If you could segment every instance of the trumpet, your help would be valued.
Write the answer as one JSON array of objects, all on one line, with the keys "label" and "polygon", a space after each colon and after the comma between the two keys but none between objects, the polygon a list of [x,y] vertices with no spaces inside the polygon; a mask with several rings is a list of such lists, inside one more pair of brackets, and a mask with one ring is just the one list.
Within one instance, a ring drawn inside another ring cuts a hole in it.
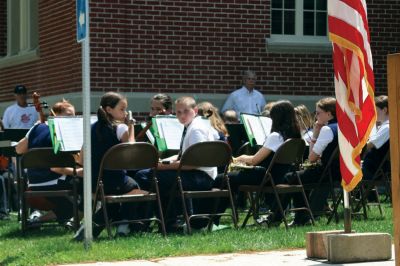
[{"label": "trumpet", "polygon": [[312,169],[317,168],[322,166],[322,164],[320,160],[319,160],[315,162],[310,162],[308,159],[306,160],[301,164],[301,168],[305,170],[308,169]]},{"label": "trumpet", "polygon": [[240,171],[246,169],[253,169],[264,168],[260,166],[256,166],[248,165],[244,163],[239,161],[232,157],[232,161],[229,165],[228,169],[228,173],[231,172],[236,171]]}]

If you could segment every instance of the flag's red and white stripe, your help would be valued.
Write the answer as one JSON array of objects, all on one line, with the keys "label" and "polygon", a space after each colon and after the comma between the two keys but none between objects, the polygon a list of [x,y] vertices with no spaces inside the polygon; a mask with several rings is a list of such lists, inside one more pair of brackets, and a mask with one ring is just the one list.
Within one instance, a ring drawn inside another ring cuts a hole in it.
[{"label": "flag's red and white stripe", "polygon": [[333,57],[335,76],[335,90],[337,101],[338,134],[340,150],[340,165],[342,177],[342,185],[346,191],[351,191],[358,183],[362,177],[362,173],[360,165],[360,154],[369,137],[370,132],[376,121],[376,115],[374,101],[374,79],[372,58],[365,0],[327,0],[328,4],[328,15],[329,37],[333,44]]}]

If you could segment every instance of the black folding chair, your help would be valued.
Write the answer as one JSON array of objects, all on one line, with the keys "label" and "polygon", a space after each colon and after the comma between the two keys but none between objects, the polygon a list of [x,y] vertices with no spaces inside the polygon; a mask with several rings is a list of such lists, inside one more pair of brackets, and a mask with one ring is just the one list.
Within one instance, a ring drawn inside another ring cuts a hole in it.
[{"label": "black folding chair", "polygon": [[[367,210],[369,206],[377,206],[379,210],[381,217],[383,217],[383,212],[380,200],[380,196],[378,191],[378,187],[384,187],[388,196],[391,200],[391,190],[390,167],[387,166],[390,165],[390,148],[379,163],[378,167],[370,180],[362,179],[358,186],[360,193],[361,197],[354,208],[356,213],[362,207],[364,219],[368,218]],[[368,198],[371,193],[373,193],[376,200],[376,202],[369,202]]]},{"label": "black folding chair", "polygon": [[[320,176],[319,180],[315,183],[305,184],[304,187],[306,191],[310,191],[311,194],[313,191],[325,188],[328,188],[333,204],[332,209],[327,211],[323,210],[318,212],[314,211],[314,215],[324,214],[328,214],[328,219],[327,224],[329,224],[334,217],[337,224],[339,221],[338,211],[338,207],[343,197],[342,188],[340,183],[340,179],[336,178],[335,174],[337,171],[336,166],[337,168],[337,163],[339,159],[339,145],[333,151],[328,160]],[[341,192],[336,193],[337,189]]]},{"label": "black folding chair", "polygon": [[[301,139],[289,139],[284,142],[275,153],[267,169],[262,182],[258,185],[243,185],[239,186],[239,191],[246,192],[250,199],[251,205],[241,227],[246,225],[248,220],[252,215],[255,221],[259,216],[259,211],[260,199],[263,194],[273,194],[278,205],[280,214],[282,215],[286,229],[289,229],[279,194],[298,193],[302,193],[306,207],[296,208],[292,208],[287,211],[295,211],[306,210],[310,215],[313,225],[314,223],[314,219],[301,181],[296,171],[301,163],[305,147],[305,142]],[[271,173],[273,168],[276,164],[291,166],[293,170],[293,175],[296,176],[297,184],[293,185],[289,184],[275,184],[274,180]]]},{"label": "black folding chair", "polygon": [[[21,159],[21,169],[45,169],[63,167],[69,167],[73,168],[73,177],[72,188],[68,190],[59,190],[51,191],[47,190],[39,191],[33,191],[28,189],[28,178],[35,178],[32,176],[23,176],[21,208],[21,226],[23,233],[28,227],[27,221],[28,213],[28,209],[31,203],[29,202],[35,199],[42,199],[42,202],[47,202],[42,198],[64,197],[72,201],[73,209],[70,211],[74,218],[74,227],[77,231],[79,224],[78,209],[77,207],[78,201],[76,167],[76,163],[72,154],[63,152],[59,152],[55,155],[52,148],[33,148],[23,155]],[[36,205],[34,207],[40,210],[44,206]]]},{"label": "black folding chair", "polygon": [[[163,235],[166,235],[165,225],[164,220],[159,193],[158,182],[156,176],[156,171],[158,163],[158,153],[154,146],[148,143],[140,142],[135,143],[122,143],[114,146],[106,152],[101,162],[96,191],[94,198],[94,204],[96,205],[98,200],[100,200],[103,207],[103,213],[108,235],[111,239],[111,225],[115,224],[128,223],[148,222],[153,221],[158,222],[161,228]],[[153,186],[148,194],[131,194],[115,195],[105,194],[104,187],[103,176],[104,170],[125,170],[146,169],[148,168],[152,169],[153,174],[152,178]],[[126,221],[115,221],[111,222],[108,216],[107,209],[107,204],[127,203],[125,202],[157,202],[159,213],[159,217],[154,217],[137,219]],[[93,207],[93,211],[97,210]]]},{"label": "black folding chair", "polygon": [[[226,143],[222,141],[208,141],[195,144],[189,147],[182,155],[177,173],[178,194],[181,200],[183,213],[189,234],[192,232],[190,221],[197,218],[207,218],[209,221],[207,226],[210,231],[212,228],[213,217],[224,216],[231,216],[235,228],[237,228],[237,224],[236,211],[233,200],[227,173],[228,167],[232,159],[231,150],[230,146]],[[186,166],[195,167],[225,167],[223,187],[222,185],[220,189],[215,189],[208,191],[188,191],[183,189],[181,175],[182,169]],[[186,204],[186,200],[195,199],[203,199],[205,198],[215,198],[214,205],[211,213],[201,213],[189,215]],[[229,198],[232,214],[216,212],[221,198]],[[171,198],[168,209],[168,212],[172,206],[172,201],[174,201],[174,197]]]}]

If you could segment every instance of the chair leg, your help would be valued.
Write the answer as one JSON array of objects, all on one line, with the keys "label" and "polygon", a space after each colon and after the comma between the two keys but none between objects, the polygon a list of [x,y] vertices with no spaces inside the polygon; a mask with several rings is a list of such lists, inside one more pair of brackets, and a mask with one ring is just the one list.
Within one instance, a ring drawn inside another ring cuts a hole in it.
[{"label": "chair leg", "polygon": [[275,189],[275,187],[273,187],[273,189],[275,197],[276,200],[278,205],[279,211],[281,213],[283,221],[285,225],[286,230],[290,229],[289,228],[286,217],[285,218],[285,213],[283,209],[279,195]]},{"label": "chair leg", "polygon": [[382,218],[384,217],[382,208],[381,203],[379,196],[378,188],[379,187],[375,186],[375,194],[377,201],[378,206],[380,214]]},{"label": "chair leg", "polygon": [[252,216],[255,211],[256,206],[255,205],[255,201],[253,197],[253,194],[250,192],[246,192],[247,195],[250,201],[250,207],[244,220],[241,227],[244,228],[246,226],[248,219]]},{"label": "chair leg", "polygon": [[309,202],[305,193],[304,189],[302,187],[302,193],[305,205],[306,205],[307,210],[310,215],[312,223],[312,225],[315,225],[315,221],[314,216],[312,212],[311,208],[309,204]]},{"label": "chair leg", "polygon": [[22,194],[21,207],[21,229],[23,234],[24,234],[27,228],[27,205],[25,197]]},{"label": "chair leg", "polygon": [[103,188],[102,186],[100,190],[100,194],[103,210],[104,220],[108,235],[108,236],[111,240],[112,237],[111,226],[108,218],[107,207],[105,200],[105,197]]},{"label": "chair leg", "polygon": [[157,196],[157,202],[159,213],[159,219],[162,232],[163,236],[166,236],[166,231],[165,224],[164,215],[161,203],[160,194],[158,185],[158,181],[155,177],[154,179],[154,185],[156,190]]},{"label": "chair leg", "polygon": [[190,224],[190,218],[187,212],[187,208],[185,200],[184,192],[181,180],[182,179],[178,176],[177,180],[178,182],[179,189],[181,197],[182,205],[182,212],[184,216],[188,232],[189,236],[190,235],[192,234],[192,230]]},{"label": "chair leg", "polygon": [[333,202],[333,209],[328,219],[327,224],[328,226],[334,217],[337,224],[339,221],[337,210],[339,205],[342,200],[342,195],[341,195],[337,197],[333,197],[335,198]]},{"label": "chair leg", "polygon": [[73,207],[74,227],[74,228],[76,232],[79,228],[79,222],[78,205],[78,194],[77,192],[76,181],[74,177],[73,182]]},{"label": "chair leg", "polygon": [[368,190],[369,192],[368,184],[366,187],[362,184],[360,188],[361,194],[361,202],[363,210],[363,214],[364,220],[367,220],[368,218],[366,206],[367,204],[367,197],[369,193]]},{"label": "chair leg", "polygon": [[230,203],[232,212],[232,220],[234,224],[235,229],[238,229],[238,222],[236,210],[234,203],[233,197],[231,191],[229,180],[227,180],[227,185],[229,196]]}]

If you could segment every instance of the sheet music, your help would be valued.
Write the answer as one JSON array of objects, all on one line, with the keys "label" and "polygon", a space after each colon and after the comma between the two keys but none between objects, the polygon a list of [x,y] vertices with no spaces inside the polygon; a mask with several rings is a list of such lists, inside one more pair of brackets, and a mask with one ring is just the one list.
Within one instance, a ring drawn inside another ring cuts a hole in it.
[{"label": "sheet music", "polygon": [[265,136],[267,136],[271,133],[272,123],[272,119],[268,117],[260,116],[259,117],[259,118],[261,122],[261,124],[263,128]]},{"label": "sheet music", "polygon": [[61,141],[61,151],[79,151],[83,144],[83,117],[54,117],[54,123],[56,134],[57,140]]},{"label": "sheet music", "polygon": [[263,145],[264,142],[266,137],[265,130],[258,116],[250,115],[246,114],[242,114],[243,118],[244,118],[245,122],[250,130],[252,134],[255,139],[257,145]]},{"label": "sheet music", "polygon": [[179,150],[183,129],[184,126],[180,123],[179,122],[177,118],[157,118],[157,127],[159,135],[159,137],[165,139],[167,149],[172,150]]}]

